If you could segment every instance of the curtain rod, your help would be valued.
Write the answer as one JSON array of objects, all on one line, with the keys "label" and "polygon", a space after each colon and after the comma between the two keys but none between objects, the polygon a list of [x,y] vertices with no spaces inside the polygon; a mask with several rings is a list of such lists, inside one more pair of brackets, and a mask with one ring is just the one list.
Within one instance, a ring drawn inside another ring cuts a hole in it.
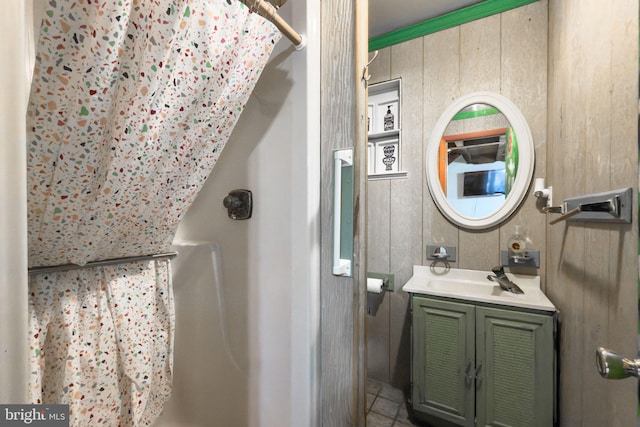
[{"label": "curtain rod", "polygon": [[31,275],[46,274],[50,273],[97,267],[144,261],[167,259],[171,259],[177,256],[178,252],[170,252],[166,253],[147,255],[116,258],[89,262],[84,265],[68,264],[49,266],[32,267],[28,269],[28,274]]},{"label": "curtain rod", "polygon": [[240,0],[253,11],[266,19],[270,20],[281,32],[284,35],[292,42],[297,50],[302,50],[306,45],[306,38],[298,33],[281,17],[277,14],[277,10],[270,2],[263,0]]}]

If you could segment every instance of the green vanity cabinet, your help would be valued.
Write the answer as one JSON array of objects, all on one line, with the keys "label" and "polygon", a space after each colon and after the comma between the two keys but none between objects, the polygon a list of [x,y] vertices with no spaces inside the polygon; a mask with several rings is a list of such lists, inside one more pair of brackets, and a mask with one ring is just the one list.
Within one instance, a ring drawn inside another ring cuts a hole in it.
[{"label": "green vanity cabinet", "polygon": [[435,426],[553,426],[555,417],[555,349],[554,342],[555,316],[553,312],[532,311],[476,303],[472,301],[436,298],[412,294],[411,302],[412,316],[412,384],[411,397],[414,416]]},{"label": "green vanity cabinet", "polygon": [[440,301],[428,298],[412,296],[412,405],[417,416],[424,414],[433,416],[452,422],[457,425],[473,426],[475,417],[475,388],[472,383],[472,378],[475,374],[475,306],[470,304]]}]

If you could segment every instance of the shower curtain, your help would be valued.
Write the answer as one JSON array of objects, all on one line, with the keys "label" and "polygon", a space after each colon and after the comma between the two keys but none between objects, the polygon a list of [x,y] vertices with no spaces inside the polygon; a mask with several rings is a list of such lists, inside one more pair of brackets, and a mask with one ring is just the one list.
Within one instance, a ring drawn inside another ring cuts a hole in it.
[{"label": "shower curtain", "polygon": [[[27,155],[29,266],[39,266],[72,263],[82,265],[90,261],[163,252],[168,250],[177,226],[215,164],[280,34],[273,25],[236,0],[49,0],[41,27],[27,118],[28,134]],[[168,262],[152,261],[34,276],[30,278],[31,396],[33,403],[70,403],[72,426],[111,425],[115,426],[152,425],[170,392],[173,327],[174,320]]]},{"label": "shower curtain", "polygon": [[168,261],[151,261],[65,272],[38,276],[30,281],[30,316],[32,377],[30,381],[30,395],[33,403],[66,403],[70,404],[71,426],[132,426],[151,425],[160,414],[171,390],[174,319],[172,295],[169,280]]}]

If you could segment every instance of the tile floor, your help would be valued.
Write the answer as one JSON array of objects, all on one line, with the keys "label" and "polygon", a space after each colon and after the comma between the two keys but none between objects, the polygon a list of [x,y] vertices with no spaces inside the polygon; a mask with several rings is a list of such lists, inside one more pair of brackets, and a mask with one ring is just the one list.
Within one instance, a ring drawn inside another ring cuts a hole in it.
[{"label": "tile floor", "polygon": [[367,427],[394,427],[419,426],[423,424],[413,423],[409,418],[407,407],[407,400],[402,391],[389,385],[375,380],[369,379],[367,383]]}]

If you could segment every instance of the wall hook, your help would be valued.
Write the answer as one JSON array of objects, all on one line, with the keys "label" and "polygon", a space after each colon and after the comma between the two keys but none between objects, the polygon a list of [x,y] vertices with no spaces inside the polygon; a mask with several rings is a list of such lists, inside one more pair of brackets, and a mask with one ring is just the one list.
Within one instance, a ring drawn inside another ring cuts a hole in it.
[{"label": "wall hook", "polygon": [[369,66],[370,66],[377,57],[379,53],[379,51],[377,50],[373,52],[373,56],[364,67],[362,78],[366,82],[370,81],[371,76],[368,71]]}]

